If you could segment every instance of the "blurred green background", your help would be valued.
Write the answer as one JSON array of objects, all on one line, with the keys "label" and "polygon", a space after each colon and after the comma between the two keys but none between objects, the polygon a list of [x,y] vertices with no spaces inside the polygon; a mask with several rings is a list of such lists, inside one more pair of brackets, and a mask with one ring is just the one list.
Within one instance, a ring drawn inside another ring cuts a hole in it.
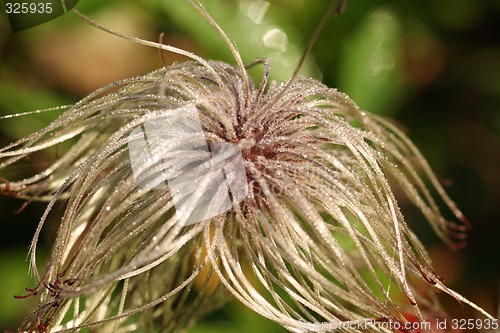
[{"label": "blurred green background", "polygon": [[[358,1],[350,0],[344,13],[328,22],[301,72],[349,94],[363,109],[393,117],[421,149],[438,175],[447,185],[447,191],[473,224],[467,249],[451,252],[434,237],[422,216],[402,202],[407,218],[429,249],[438,273],[447,280],[447,284],[492,313],[498,313],[500,276],[500,0],[384,0]],[[68,14],[44,25],[13,34],[3,11],[0,17],[0,116],[73,103],[98,87],[116,80],[145,73],[163,65],[158,51],[117,38],[84,24],[73,15]],[[273,79],[280,80],[290,76],[311,34],[329,4],[327,0],[204,0],[204,5],[235,43],[247,64],[257,57],[270,57]],[[80,0],[77,9],[107,27],[155,42],[162,31],[166,34],[163,42],[192,51],[204,57],[235,63],[228,49],[214,30],[192,9],[180,0],[145,0],[140,2],[129,0]],[[14,213],[24,202],[3,195],[0,199],[0,328],[13,330],[34,306],[35,299],[16,300],[11,296],[34,284],[28,272],[27,251],[38,220],[43,212],[44,204],[32,203],[19,213]],[[224,309],[204,319],[192,332],[283,332],[282,328],[265,320],[234,301]],[[0,120],[0,146],[5,145],[43,126],[56,117],[58,110],[46,113]],[[26,169],[0,175],[6,178],[21,178],[32,170],[43,170],[53,157],[42,156],[26,162]],[[475,318],[477,314],[446,296],[442,301],[450,313],[457,318]],[[38,257],[41,264],[58,223],[53,219],[44,229],[43,243]],[[185,60],[179,56],[164,53],[166,63]],[[253,73],[257,81],[262,69],[254,69]]]}]

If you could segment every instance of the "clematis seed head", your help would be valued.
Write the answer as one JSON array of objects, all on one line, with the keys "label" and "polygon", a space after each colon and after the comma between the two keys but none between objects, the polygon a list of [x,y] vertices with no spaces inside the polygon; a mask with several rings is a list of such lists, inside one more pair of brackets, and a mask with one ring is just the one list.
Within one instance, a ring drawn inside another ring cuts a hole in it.
[{"label": "clematis seed head", "polygon": [[[39,283],[26,296],[38,294],[40,305],[20,328],[41,332],[75,332],[86,326],[100,332],[153,331],[170,331],[191,326],[201,316],[235,298],[254,311],[293,332],[316,332],[339,329],[360,332],[369,325],[370,332],[386,332],[377,322],[407,323],[409,318],[425,321],[426,313],[445,315],[431,294],[440,290],[492,318],[488,313],[447,287],[434,272],[425,248],[407,224],[395,194],[395,188],[420,210],[440,238],[450,245],[460,244],[468,223],[444,191],[417,148],[390,120],[362,111],[347,95],[309,78],[294,77],[279,84],[268,84],[270,65],[266,58],[255,61],[266,69],[260,82],[254,83],[232,44],[228,42],[238,65],[206,60],[188,52],[163,45],[157,47],[189,56],[193,60],[172,65],[141,76],[112,83],[77,102],[46,127],[0,149],[0,169],[24,163],[24,158],[73,138],[77,142],[45,170],[22,180],[1,180],[0,189],[26,199],[49,202],[31,243],[31,264]],[[37,269],[36,250],[42,227],[58,201],[64,201],[64,211],[45,271]],[[432,291],[422,296],[413,284],[411,280],[424,280]],[[445,219],[439,207],[442,202],[455,217],[452,221]],[[225,39],[229,39],[203,9],[193,4],[218,30]],[[405,297],[391,297],[395,290]]]}]

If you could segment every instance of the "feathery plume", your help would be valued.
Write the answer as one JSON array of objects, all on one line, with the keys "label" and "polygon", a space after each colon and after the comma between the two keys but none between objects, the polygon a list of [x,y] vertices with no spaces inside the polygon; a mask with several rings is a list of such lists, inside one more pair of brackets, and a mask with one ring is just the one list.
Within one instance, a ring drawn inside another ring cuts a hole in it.
[{"label": "feathery plume", "polygon": [[[424,323],[428,311],[442,312],[432,296],[419,294],[410,281],[419,279],[469,305],[491,318],[485,311],[445,286],[434,272],[424,247],[406,223],[393,190],[395,186],[419,209],[441,239],[451,245],[459,245],[469,224],[446,194],[419,151],[403,133],[387,119],[362,111],[348,96],[313,79],[296,77],[278,84],[269,84],[270,63],[265,59],[255,61],[266,69],[260,83],[254,84],[236,49],[222,30],[199,5],[192,4],[222,35],[235,56],[237,66],[203,59],[189,52],[145,41],[141,43],[188,56],[192,61],[175,64],[145,75],[113,83],[98,90],[73,105],[47,127],[0,149],[0,169],[21,164],[26,156],[72,139],[77,140],[71,149],[45,170],[26,179],[0,182],[0,189],[29,200],[49,201],[31,244],[32,269],[40,283],[25,296],[39,294],[40,306],[20,329],[44,332],[72,332],[91,325],[97,331],[130,332],[139,328],[169,332],[192,325],[198,317],[222,305],[233,296],[256,312],[293,332],[316,332],[332,330],[386,332],[377,322],[408,323],[407,310]],[[44,224],[57,201],[65,201],[65,208],[47,267],[42,273],[36,263],[37,242]],[[440,211],[438,199],[444,202],[457,219],[448,222]],[[388,289],[402,290],[407,300],[393,300]]]}]

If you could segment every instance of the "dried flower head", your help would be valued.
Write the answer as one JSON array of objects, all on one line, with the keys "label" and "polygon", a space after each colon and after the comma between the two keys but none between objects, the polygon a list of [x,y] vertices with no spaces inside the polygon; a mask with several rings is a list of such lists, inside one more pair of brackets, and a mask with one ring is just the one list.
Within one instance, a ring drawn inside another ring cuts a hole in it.
[{"label": "dried flower head", "polygon": [[[419,279],[490,316],[484,311],[444,285],[434,272],[424,247],[406,223],[393,191],[396,186],[422,213],[440,237],[451,245],[460,243],[468,223],[443,190],[414,144],[388,120],[360,110],[350,98],[316,80],[296,77],[276,85],[267,83],[270,67],[267,59],[256,60],[266,68],[261,82],[255,86],[233,45],[228,42],[238,66],[202,59],[193,54],[172,47],[141,41],[146,44],[189,56],[193,61],[172,65],[145,75],[110,84],[82,99],[45,128],[0,150],[0,169],[21,163],[23,158],[72,138],[78,141],[49,168],[26,179],[0,183],[0,189],[26,199],[49,201],[31,244],[32,268],[40,284],[28,292],[40,296],[40,306],[21,328],[44,332],[74,331],[92,325],[96,331],[117,332],[158,330],[168,332],[191,325],[199,316],[220,306],[233,296],[248,307],[293,332],[322,331],[340,328],[352,332],[361,332],[365,323],[371,332],[388,331],[374,324],[386,321],[405,323],[409,312],[424,322],[423,310],[442,313],[432,296],[419,294],[410,281]],[[45,273],[40,272],[36,264],[37,241],[47,218],[59,200],[65,201],[65,208]],[[456,217],[456,221],[446,221],[435,198],[442,200]],[[408,301],[392,300],[389,288],[402,290]],[[224,38],[229,39],[201,7],[193,4],[219,31]]]}]

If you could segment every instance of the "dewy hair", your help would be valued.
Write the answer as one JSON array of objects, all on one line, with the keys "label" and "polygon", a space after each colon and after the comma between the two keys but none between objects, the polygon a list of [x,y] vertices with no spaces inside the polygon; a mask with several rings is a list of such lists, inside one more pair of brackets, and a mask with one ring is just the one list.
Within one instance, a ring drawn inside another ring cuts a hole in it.
[{"label": "dewy hair", "polygon": [[[390,120],[362,111],[348,96],[313,79],[294,76],[278,84],[268,82],[270,64],[264,57],[246,67],[232,42],[200,5],[188,2],[219,31],[234,55],[236,65],[207,60],[180,49],[123,35],[128,39],[188,57],[192,60],[168,66],[145,75],[116,82],[97,90],[65,110],[60,117],[42,129],[0,149],[0,170],[24,164],[26,157],[71,139],[76,143],[46,170],[21,180],[1,180],[0,189],[19,198],[49,202],[31,243],[30,259],[38,284],[19,297],[39,297],[39,307],[21,324],[20,331],[45,332],[76,332],[90,326],[92,332],[167,332],[189,328],[201,316],[235,298],[254,311],[293,332],[350,331],[388,332],[377,322],[408,323],[408,313],[422,321],[447,316],[434,297],[434,291],[442,291],[493,319],[488,313],[444,285],[433,269],[425,248],[407,224],[396,199],[395,188],[420,211],[440,238],[451,246],[460,246],[468,223],[437,181],[425,159],[411,141]],[[41,271],[36,260],[37,244],[45,222],[58,201],[64,202],[64,210],[47,266]],[[247,71],[253,65],[265,66],[261,81],[254,84]],[[430,290],[423,296],[413,284],[419,280],[426,282]],[[389,288],[400,290],[406,296],[404,300],[390,298]],[[438,207],[444,204],[455,217],[447,221]]]}]

